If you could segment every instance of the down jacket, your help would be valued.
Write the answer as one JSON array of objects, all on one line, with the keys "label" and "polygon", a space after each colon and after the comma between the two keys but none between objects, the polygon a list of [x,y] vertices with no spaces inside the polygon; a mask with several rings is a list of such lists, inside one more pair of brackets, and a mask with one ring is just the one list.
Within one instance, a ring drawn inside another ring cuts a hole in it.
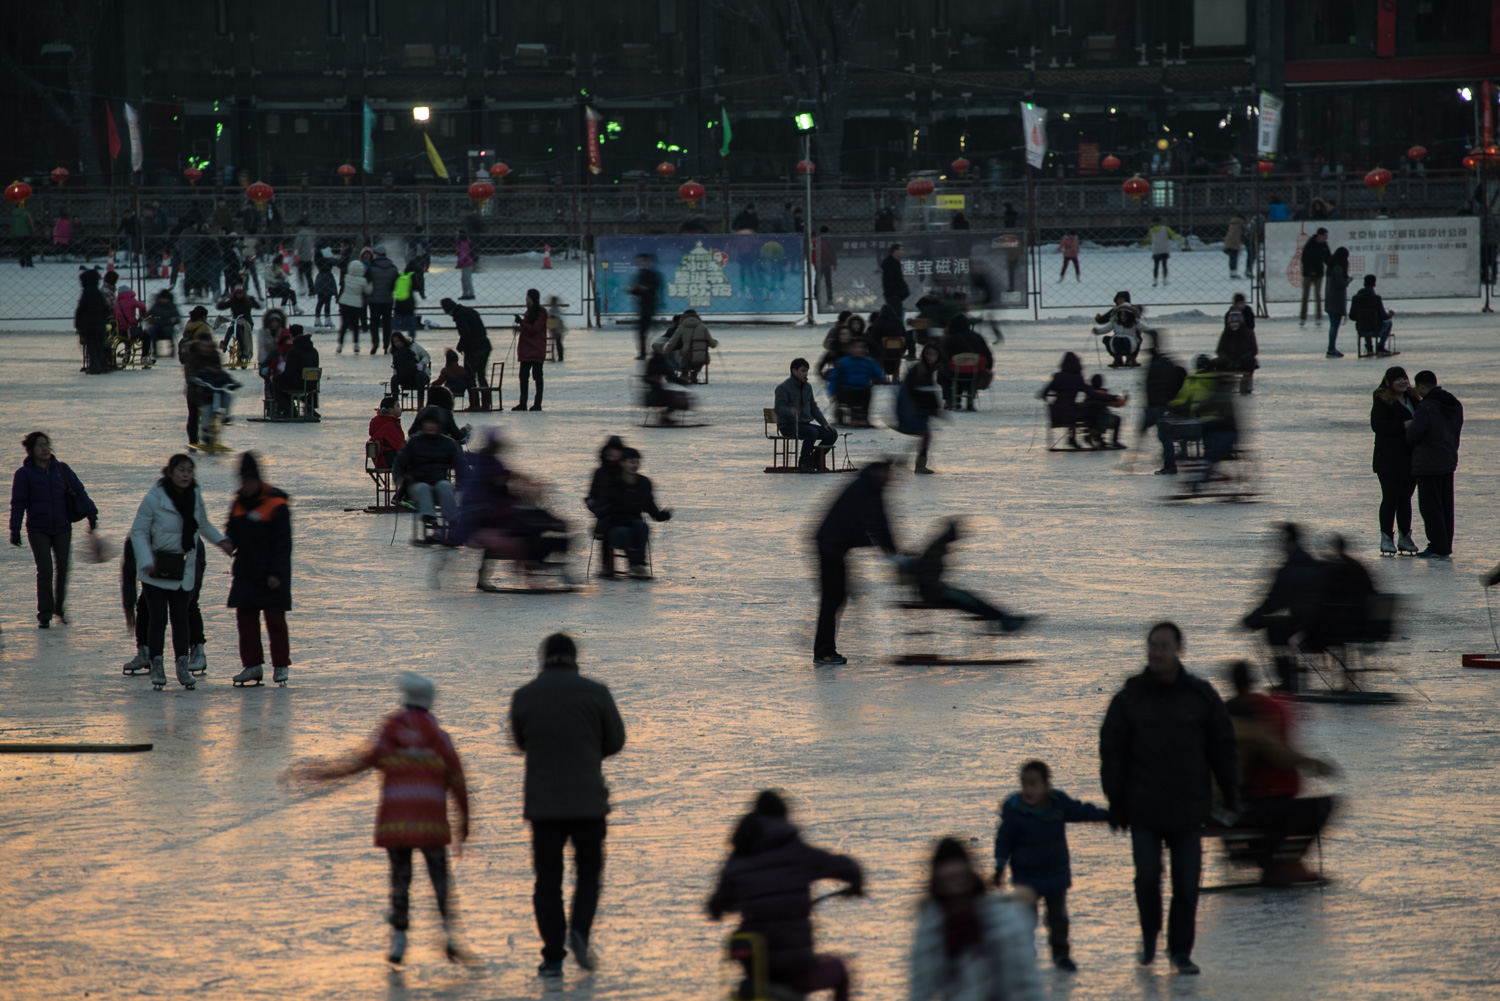
[{"label": "down jacket", "polygon": [[523,817],[535,821],[602,818],[609,813],[608,789],[602,771],[603,759],[618,753],[626,743],[625,727],[607,685],[581,675],[574,664],[548,664],[536,678],[513,693],[510,710],[510,729],[513,742],[526,755]]},{"label": "down jacket", "polygon": [[908,1001],[1040,1001],[1044,997],[1036,964],[1034,938],[1035,914],[1019,902],[986,894],[974,903],[982,931],[981,944],[953,960],[946,954],[945,913],[941,905],[931,900],[923,903],[910,956]]},{"label": "down jacket", "polygon": [[[230,510],[225,533],[236,548],[232,566],[232,579],[226,607],[287,611],[291,610],[291,575],[292,533],[288,496],[278,489],[264,483],[259,494],[247,504],[237,493]],[[279,586],[272,590],[268,583],[270,577],[278,578]]]},{"label": "down jacket", "polygon": [[[162,481],[158,481],[142,500],[132,525],[130,535],[137,565],[137,578],[139,582],[164,589],[193,591],[196,579],[195,559],[186,559],[183,579],[179,581],[164,580],[147,576],[144,568],[153,564],[154,552],[184,553],[181,539],[183,522]],[[200,488],[195,484],[192,488],[199,536],[218,546],[225,538],[212,523],[206,513]],[[199,545],[195,542],[195,553]]]},{"label": "down jacket", "polygon": [[[517,360],[522,363],[543,363],[546,359],[547,327],[547,312],[539,306],[534,306],[527,309],[518,327]],[[475,346],[461,349],[467,352],[476,352]]]},{"label": "down jacket", "polygon": [[683,315],[676,328],[675,334],[666,346],[666,352],[670,354],[681,351],[680,367],[688,369],[698,369],[710,364],[709,348],[719,346],[707,327],[696,314],[688,313]]},{"label": "down jacket", "polygon": [[68,531],[72,524],[68,517],[66,499],[67,489],[73,489],[87,514],[91,528],[97,523],[98,511],[79,479],[70,467],[53,456],[44,469],[28,457],[17,470],[13,479],[9,528],[12,535],[20,533],[24,514],[27,531],[52,535]]},{"label": "down jacket", "polygon": [[1369,424],[1374,435],[1372,471],[1378,475],[1391,475],[1410,476],[1412,472],[1412,448],[1406,438],[1406,422],[1413,420],[1415,413],[1415,403],[1408,398],[1404,399],[1382,385],[1374,391]]},{"label": "down jacket", "polygon": [[1429,391],[1418,405],[1412,422],[1406,429],[1406,440],[1412,447],[1412,460],[1411,473],[1415,476],[1448,474],[1456,471],[1463,418],[1463,407],[1458,399],[1440,387],[1435,387]]},{"label": "down jacket", "polygon": [[1101,822],[1109,820],[1107,811],[1090,803],[1077,801],[1061,791],[1053,789],[1050,802],[1033,808],[1017,793],[1006,799],[1001,808],[1001,821],[995,839],[996,873],[1001,872],[1009,863],[1014,883],[1030,887],[1040,896],[1064,891],[1072,885],[1069,852],[1066,837],[1066,825],[1070,822]]}]

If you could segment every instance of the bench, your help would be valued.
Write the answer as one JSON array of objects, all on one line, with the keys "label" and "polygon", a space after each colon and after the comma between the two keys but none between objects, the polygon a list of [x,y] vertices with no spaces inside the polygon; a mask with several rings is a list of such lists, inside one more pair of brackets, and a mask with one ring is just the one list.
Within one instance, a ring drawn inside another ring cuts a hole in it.
[{"label": "bench", "polygon": [[365,471],[372,481],[375,492],[375,499],[373,504],[364,508],[367,513],[391,513],[400,511],[400,507],[395,503],[391,468],[382,468],[379,464],[381,457],[381,443],[372,439],[365,442]]}]

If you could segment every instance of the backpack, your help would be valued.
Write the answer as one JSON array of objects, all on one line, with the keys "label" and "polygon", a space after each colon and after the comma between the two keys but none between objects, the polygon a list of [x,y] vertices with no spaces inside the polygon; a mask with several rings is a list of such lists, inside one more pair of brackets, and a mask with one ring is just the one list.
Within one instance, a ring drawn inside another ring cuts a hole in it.
[{"label": "backpack", "polygon": [[405,301],[411,298],[411,294],[413,279],[413,273],[406,272],[399,275],[393,287],[393,297],[395,301]]}]

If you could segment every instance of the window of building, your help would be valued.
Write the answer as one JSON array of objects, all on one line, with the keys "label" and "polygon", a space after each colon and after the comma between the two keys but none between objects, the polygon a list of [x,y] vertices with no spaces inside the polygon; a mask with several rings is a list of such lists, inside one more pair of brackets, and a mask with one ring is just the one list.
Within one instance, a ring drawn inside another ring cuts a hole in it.
[{"label": "window of building", "polygon": [[1310,16],[1313,43],[1319,45],[1351,45],[1357,43],[1358,35],[1356,16],[1357,0],[1308,0],[1308,12]]},{"label": "window of building", "polygon": [[1243,46],[1247,45],[1248,21],[1245,0],[1194,0],[1193,15],[1193,35],[1195,48]]}]

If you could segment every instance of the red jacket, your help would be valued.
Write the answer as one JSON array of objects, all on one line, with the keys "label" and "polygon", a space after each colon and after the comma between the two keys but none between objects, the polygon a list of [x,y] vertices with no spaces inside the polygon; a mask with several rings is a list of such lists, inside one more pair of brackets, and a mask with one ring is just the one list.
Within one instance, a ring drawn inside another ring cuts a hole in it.
[{"label": "red jacket", "polygon": [[399,418],[389,414],[378,414],[370,420],[368,435],[370,440],[379,441],[381,448],[381,457],[376,463],[377,468],[388,469],[395,453],[399,452],[406,442]]},{"label": "red jacket", "polygon": [[324,774],[331,778],[375,768],[382,772],[383,784],[374,837],[376,847],[403,847],[420,848],[445,846],[452,841],[447,812],[447,796],[451,792],[458,808],[460,839],[467,839],[469,827],[469,805],[463,769],[451,740],[427,710],[406,707],[388,717],[371,747],[350,763],[333,767]]},{"label": "red jacket", "polygon": [[[1262,761],[1254,764],[1246,778],[1245,795],[1251,798],[1297,796],[1301,788],[1300,776],[1297,769],[1278,767]],[[1262,693],[1256,693],[1250,696],[1256,712],[1271,731],[1281,742],[1290,745],[1293,720],[1289,703],[1280,698]]]},{"label": "red jacket", "polygon": [[547,312],[539,306],[529,308],[523,318],[519,328],[519,340],[517,350],[517,357],[519,362],[544,362],[546,357],[547,319]]}]

